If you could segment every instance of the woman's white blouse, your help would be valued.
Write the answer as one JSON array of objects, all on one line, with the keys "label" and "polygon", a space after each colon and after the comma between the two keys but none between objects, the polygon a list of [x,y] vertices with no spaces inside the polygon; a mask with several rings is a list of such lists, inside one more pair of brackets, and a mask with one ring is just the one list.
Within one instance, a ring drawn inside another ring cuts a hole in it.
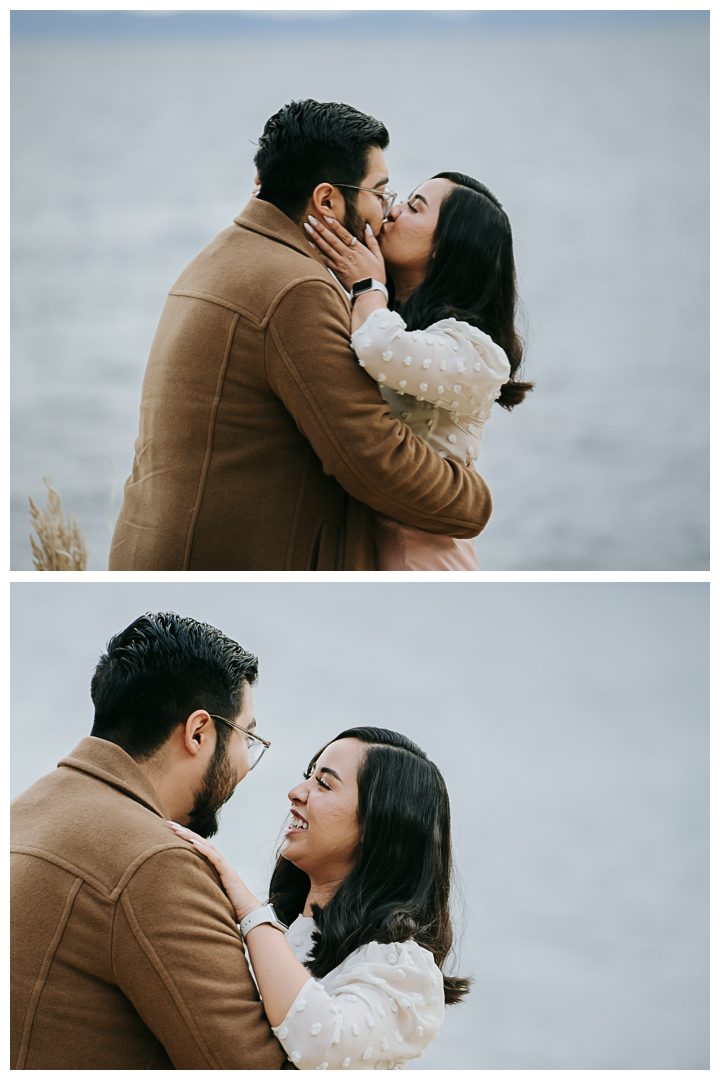
[{"label": "woman's white blouse", "polygon": [[439,454],[469,465],[477,458],[485,424],[491,408],[511,374],[507,355],[488,335],[467,323],[453,318],[441,320],[421,331],[409,331],[400,315],[387,309],[376,309],[350,338],[359,362],[379,384],[384,398],[390,405],[393,417],[404,422]]},{"label": "woman's white blouse", "polygon": [[[273,1029],[291,1061],[300,1069],[404,1069],[407,1061],[420,1056],[437,1035],[444,1015],[444,997],[442,976],[430,952],[411,941],[389,945],[372,942],[361,947],[322,979],[312,978],[305,983],[281,1024]],[[313,920],[300,916],[288,929],[286,937],[299,960],[305,961],[312,947]]]}]

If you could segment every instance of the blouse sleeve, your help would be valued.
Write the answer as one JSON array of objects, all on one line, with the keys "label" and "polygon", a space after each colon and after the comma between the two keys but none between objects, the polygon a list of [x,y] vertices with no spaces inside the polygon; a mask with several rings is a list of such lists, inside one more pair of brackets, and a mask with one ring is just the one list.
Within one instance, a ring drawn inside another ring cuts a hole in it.
[{"label": "blouse sleeve", "polygon": [[505,353],[488,335],[466,323],[451,319],[444,319],[421,331],[408,331],[400,315],[387,309],[376,309],[352,336],[351,341],[359,362],[379,384],[430,402],[449,411],[465,410],[466,406],[496,398],[502,386],[510,378],[510,366]]},{"label": "blouse sleeve", "polygon": [[442,976],[430,953],[413,941],[389,944],[370,943],[358,950],[321,982],[312,978],[305,983],[281,1024],[272,1029],[297,1069],[381,1069],[404,1068],[406,1061],[420,1056],[438,1034],[444,1011]]}]

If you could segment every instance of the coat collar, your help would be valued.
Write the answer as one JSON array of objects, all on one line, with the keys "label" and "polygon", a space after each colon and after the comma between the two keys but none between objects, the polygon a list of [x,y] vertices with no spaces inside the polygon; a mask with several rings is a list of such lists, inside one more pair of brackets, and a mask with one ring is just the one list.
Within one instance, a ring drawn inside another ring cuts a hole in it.
[{"label": "coat collar", "polygon": [[72,768],[97,778],[121,791],[165,819],[168,815],[149,781],[133,759],[117,745],[97,737],[87,736],[82,739],[72,752],[58,763],[58,767]]},{"label": "coat collar", "polygon": [[291,247],[320,265],[329,274],[320,256],[309,246],[309,242],[303,230],[285,214],[272,204],[257,198],[252,198],[242,212],[234,219],[235,224],[266,236],[276,241]]}]

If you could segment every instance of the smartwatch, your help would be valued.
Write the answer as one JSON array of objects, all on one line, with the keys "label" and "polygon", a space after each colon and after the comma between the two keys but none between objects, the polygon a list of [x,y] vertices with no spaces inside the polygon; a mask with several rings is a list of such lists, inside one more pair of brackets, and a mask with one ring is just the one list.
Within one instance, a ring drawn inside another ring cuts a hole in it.
[{"label": "smartwatch", "polygon": [[284,933],[288,928],[278,918],[272,904],[269,904],[257,909],[244,918],[239,924],[241,935],[244,940],[251,929],[260,924],[267,923],[273,926]]},{"label": "smartwatch", "polygon": [[384,294],[386,301],[390,301],[388,291],[385,285],[375,279],[367,278],[354,283],[351,289],[351,300],[353,303],[358,296],[366,292],[375,291],[379,291]]}]

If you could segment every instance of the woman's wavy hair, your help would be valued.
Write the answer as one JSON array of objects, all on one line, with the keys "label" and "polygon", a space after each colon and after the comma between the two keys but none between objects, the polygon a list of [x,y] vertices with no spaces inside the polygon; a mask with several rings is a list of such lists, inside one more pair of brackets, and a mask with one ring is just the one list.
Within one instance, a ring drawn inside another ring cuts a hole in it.
[{"label": "woman's wavy hair", "polygon": [[[326,907],[311,907],[317,929],[313,936],[314,945],[306,965],[312,974],[321,979],[360,946],[373,941],[387,943],[413,940],[431,952],[441,972],[452,950],[453,934],[449,909],[451,874],[450,808],[446,785],[437,767],[417,745],[400,733],[380,728],[357,727],[343,731],[332,742],[352,737],[367,744],[367,750],[358,770],[358,821],[360,833],[355,865]],[[289,925],[303,910],[310,887],[309,875],[278,854],[268,896],[282,920]],[[446,1004],[458,1003],[468,991],[472,980],[443,974]],[[313,757],[305,777],[310,774],[324,747]]]},{"label": "woman's wavy hair", "polygon": [[502,205],[486,186],[469,176],[454,172],[442,172],[432,178],[448,179],[453,186],[441,204],[428,272],[425,279],[399,310],[409,329],[424,329],[438,320],[453,317],[467,322],[488,334],[505,352],[510,363],[511,378],[503,387],[497,402],[508,410],[521,402],[534,383],[518,381],[516,377],[523,359],[523,343],[515,328],[516,309],[518,305],[511,225]]}]

